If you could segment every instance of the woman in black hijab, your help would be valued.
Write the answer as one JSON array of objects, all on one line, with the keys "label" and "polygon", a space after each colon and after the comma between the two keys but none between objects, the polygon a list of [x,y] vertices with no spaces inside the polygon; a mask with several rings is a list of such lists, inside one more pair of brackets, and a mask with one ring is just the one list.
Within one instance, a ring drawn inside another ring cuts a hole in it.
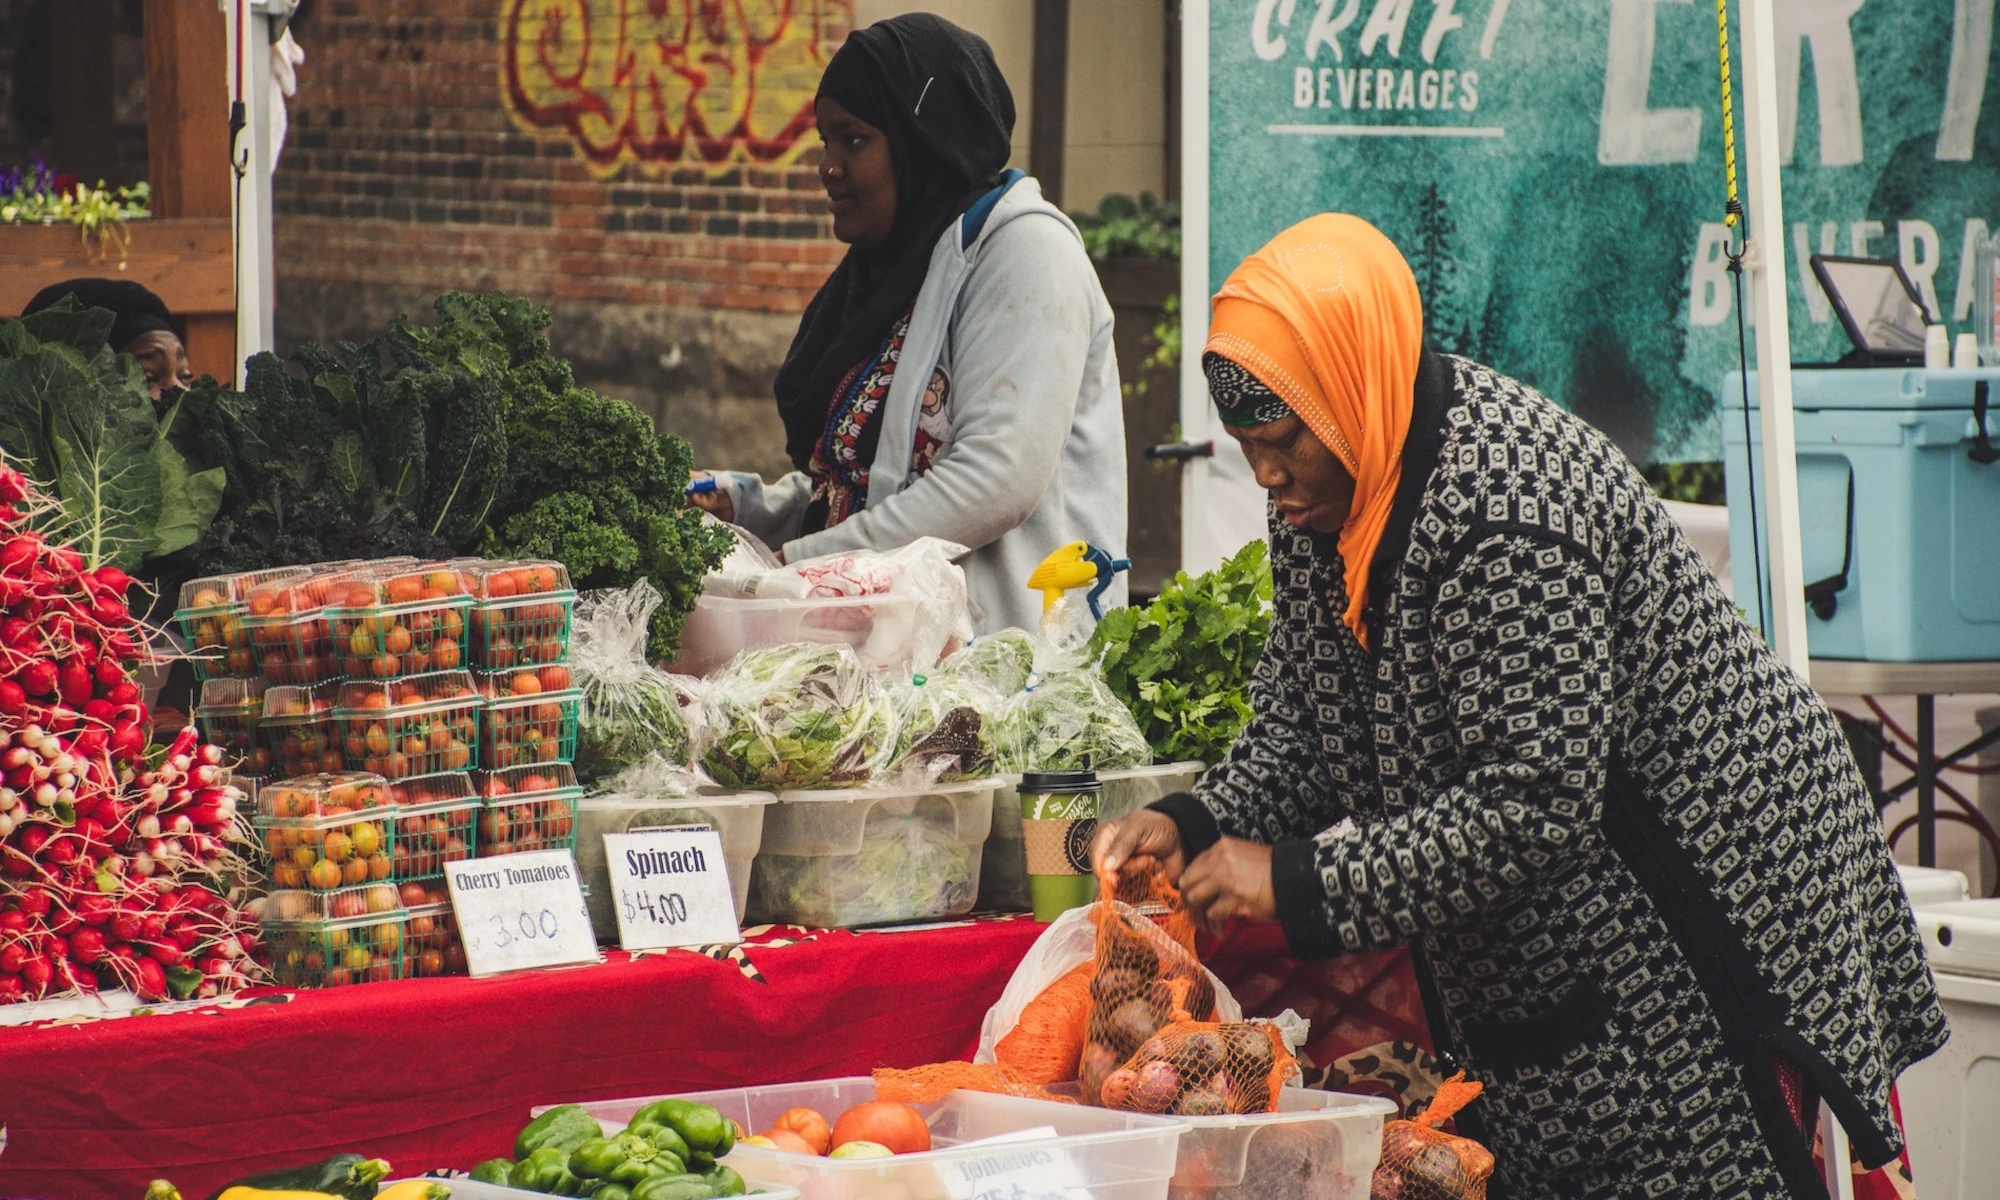
[{"label": "woman in black hijab", "polygon": [[[1023,587],[1026,569],[1063,542],[1085,538],[1116,554],[1125,540],[1123,431],[1107,304],[1073,227],[1018,171],[1006,170],[1014,119],[1012,96],[984,40],[932,14],[910,14],[856,30],[829,63],[816,96],[816,121],[825,148],[818,168],[836,235],[850,250],[811,302],[776,380],[775,393],[794,473],[767,487],[755,476],[727,473],[697,502],[782,546],[787,559],[861,548],[889,549],[928,534],[964,544],[976,552],[965,564],[982,624],[1030,622],[1033,598]],[[1068,482],[1071,466],[1094,479]]]},{"label": "woman in black hijab", "polygon": [[37,293],[21,313],[25,316],[51,307],[65,296],[73,296],[85,307],[109,310],[115,317],[107,342],[114,352],[133,355],[144,370],[148,391],[156,405],[161,403],[165,392],[185,389],[194,382],[184,345],[172,327],[170,311],[157,295],[136,282],[98,278],[78,278],[51,285]]}]

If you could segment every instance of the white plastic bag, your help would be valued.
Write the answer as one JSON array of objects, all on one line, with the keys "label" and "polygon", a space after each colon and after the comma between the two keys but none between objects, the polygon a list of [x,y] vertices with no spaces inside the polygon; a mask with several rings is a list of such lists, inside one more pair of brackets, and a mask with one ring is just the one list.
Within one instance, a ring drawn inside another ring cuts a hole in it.
[{"label": "white plastic bag", "polygon": [[953,561],[969,552],[965,546],[935,538],[922,538],[896,550],[842,552],[780,565],[764,565],[739,533],[740,555],[734,555],[703,582],[708,595],[744,599],[822,599],[890,596],[915,598],[914,616],[905,619],[893,608],[852,614],[850,619],[872,622],[866,643],[856,648],[866,662],[887,661],[895,648],[910,645],[914,669],[925,670],[972,635],[964,573]]},{"label": "white plastic bag", "polygon": [[[1096,956],[1097,925],[1090,918],[1091,907],[1085,906],[1066,911],[1058,917],[1030,947],[1000,997],[985,1015],[974,1063],[995,1063],[997,1044],[1015,1028],[1025,1008],[1050,986]],[[1241,1006],[1220,980],[1204,969],[1215,992],[1216,1018],[1222,1021],[1242,1020]]]},{"label": "white plastic bag", "polygon": [[654,754],[684,766],[691,761],[688,700],[672,677],[652,666],[644,657],[651,616],[663,599],[650,582],[642,578],[631,588],[589,592],[578,605],[574,621],[572,671],[582,692],[575,769],[584,782],[598,782]]}]

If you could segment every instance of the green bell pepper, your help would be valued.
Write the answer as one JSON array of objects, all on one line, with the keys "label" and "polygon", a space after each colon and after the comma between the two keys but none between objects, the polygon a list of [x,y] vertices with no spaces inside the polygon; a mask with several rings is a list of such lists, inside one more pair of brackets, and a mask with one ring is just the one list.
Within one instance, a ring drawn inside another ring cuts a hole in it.
[{"label": "green bell pepper", "polygon": [[569,1171],[567,1165],[571,1153],[555,1146],[545,1146],[534,1151],[515,1164],[509,1174],[508,1187],[562,1196],[581,1196],[589,1194],[588,1184]]},{"label": "green bell pepper", "polygon": [[332,1156],[310,1165],[265,1172],[236,1180],[210,1196],[209,1200],[215,1200],[229,1188],[239,1187],[269,1191],[295,1191],[318,1192],[343,1200],[374,1200],[380,1181],[389,1174],[390,1164],[383,1160],[368,1158],[360,1154],[347,1153]]},{"label": "green bell pepper", "polygon": [[504,1158],[494,1158],[482,1162],[475,1166],[470,1173],[470,1178],[475,1181],[505,1185],[509,1182],[509,1174],[514,1164],[512,1160]]},{"label": "green bell pepper", "polygon": [[684,1138],[670,1126],[652,1121],[635,1120],[624,1132],[649,1139],[659,1148],[670,1152],[685,1163],[691,1156],[692,1152]]},{"label": "green bell pepper", "polygon": [[[576,1149],[569,1158],[568,1170],[585,1181],[602,1181],[629,1186],[657,1176],[678,1175],[685,1173],[684,1159],[660,1142],[628,1132],[613,1137],[591,1139]],[[672,1143],[679,1143],[680,1139],[674,1136]]]},{"label": "green bell pepper", "polygon": [[721,1197],[746,1195],[748,1191],[746,1182],[736,1171],[726,1165],[718,1164],[701,1177],[712,1188],[717,1196]]},{"label": "green bell pepper", "polygon": [[730,1121],[712,1106],[690,1101],[669,1099],[658,1101],[643,1108],[634,1116],[633,1124],[648,1123],[667,1125],[683,1138],[690,1150],[688,1161],[691,1166],[700,1161],[704,1170],[716,1159],[727,1155],[734,1147],[734,1129]]},{"label": "green bell pepper", "polygon": [[522,1129],[516,1140],[514,1158],[524,1160],[537,1150],[546,1147],[558,1148],[566,1155],[588,1140],[603,1136],[602,1128],[581,1105],[567,1104],[549,1109]]},{"label": "green bell pepper", "polygon": [[631,1200],[716,1200],[718,1193],[701,1177],[683,1175],[651,1179],[632,1189]]},{"label": "green bell pepper", "polygon": [[591,1200],[630,1200],[631,1190],[622,1185],[607,1183],[594,1192]]}]

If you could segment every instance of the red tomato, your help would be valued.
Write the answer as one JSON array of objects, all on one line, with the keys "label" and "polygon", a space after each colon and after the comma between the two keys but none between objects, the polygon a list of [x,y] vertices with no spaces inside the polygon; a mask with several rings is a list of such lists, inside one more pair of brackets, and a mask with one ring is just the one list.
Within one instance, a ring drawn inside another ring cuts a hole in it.
[{"label": "red tomato", "polygon": [[855,1106],[843,1113],[833,1127],[831,1146],[836,1147],[854,1141],[872,1141],[887,1147],[897,1155],[931,1150],[930,1129],[923,1116],[908,1104],[891,1101],[869,1101]]}]

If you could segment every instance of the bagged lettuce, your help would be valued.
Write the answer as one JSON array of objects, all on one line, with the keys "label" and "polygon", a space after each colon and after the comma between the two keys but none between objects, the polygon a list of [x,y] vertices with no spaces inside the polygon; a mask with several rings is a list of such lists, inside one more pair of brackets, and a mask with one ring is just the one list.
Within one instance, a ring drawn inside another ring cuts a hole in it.
[{"label": "bagged lettuce", "polygon": [[889,691],[897,712],[899,732],[893,770],[921,776],[925,781],[961,781],[992,775],[996,756],[991,729],[992,715],[1003,702],[1000,694],[980,680],[962,678],[939,672],[893,685]]},{"label": "bagged lettuce", "polygon": [[996,712],[993,725],[998,770],[1008,774],[1049,771],[1089,769],[1101,772],[1150,765],[1152,752],[1129,710],[1111,692],[1097,668],[1086,666],[1064,666],[1036,676],[1027,689],[1008,698]]},{"label": "bagged lettuce", "polygon": [[582,691],[575,770],[586,783],[604,780],[653,756],[684,767],[691,763],[691,740],[684,707],[691,698],[670,676],[647,663],[645,651],[651,618],[663,597],[643,578],[630,588],[589,593],[580,601],[574,621],[571,672]]},{"label": "bagged lettuce", "polygon": [[864,784],[887,767],[896,749],[897,724],[894,709],[877,681],[847,645],[797,643],[741,651],[704,684],[701,765],[718,784],[738,789],[779,790],[843,787]]},{"label": "bagged lettuce", "polygon": [[1024,689],[1034,669],[1038,645],[1036,637],[1024,630],[1009,628],[975,639],[945,659],[933,675],[967,683],[981,684],[1004,698]]}]

